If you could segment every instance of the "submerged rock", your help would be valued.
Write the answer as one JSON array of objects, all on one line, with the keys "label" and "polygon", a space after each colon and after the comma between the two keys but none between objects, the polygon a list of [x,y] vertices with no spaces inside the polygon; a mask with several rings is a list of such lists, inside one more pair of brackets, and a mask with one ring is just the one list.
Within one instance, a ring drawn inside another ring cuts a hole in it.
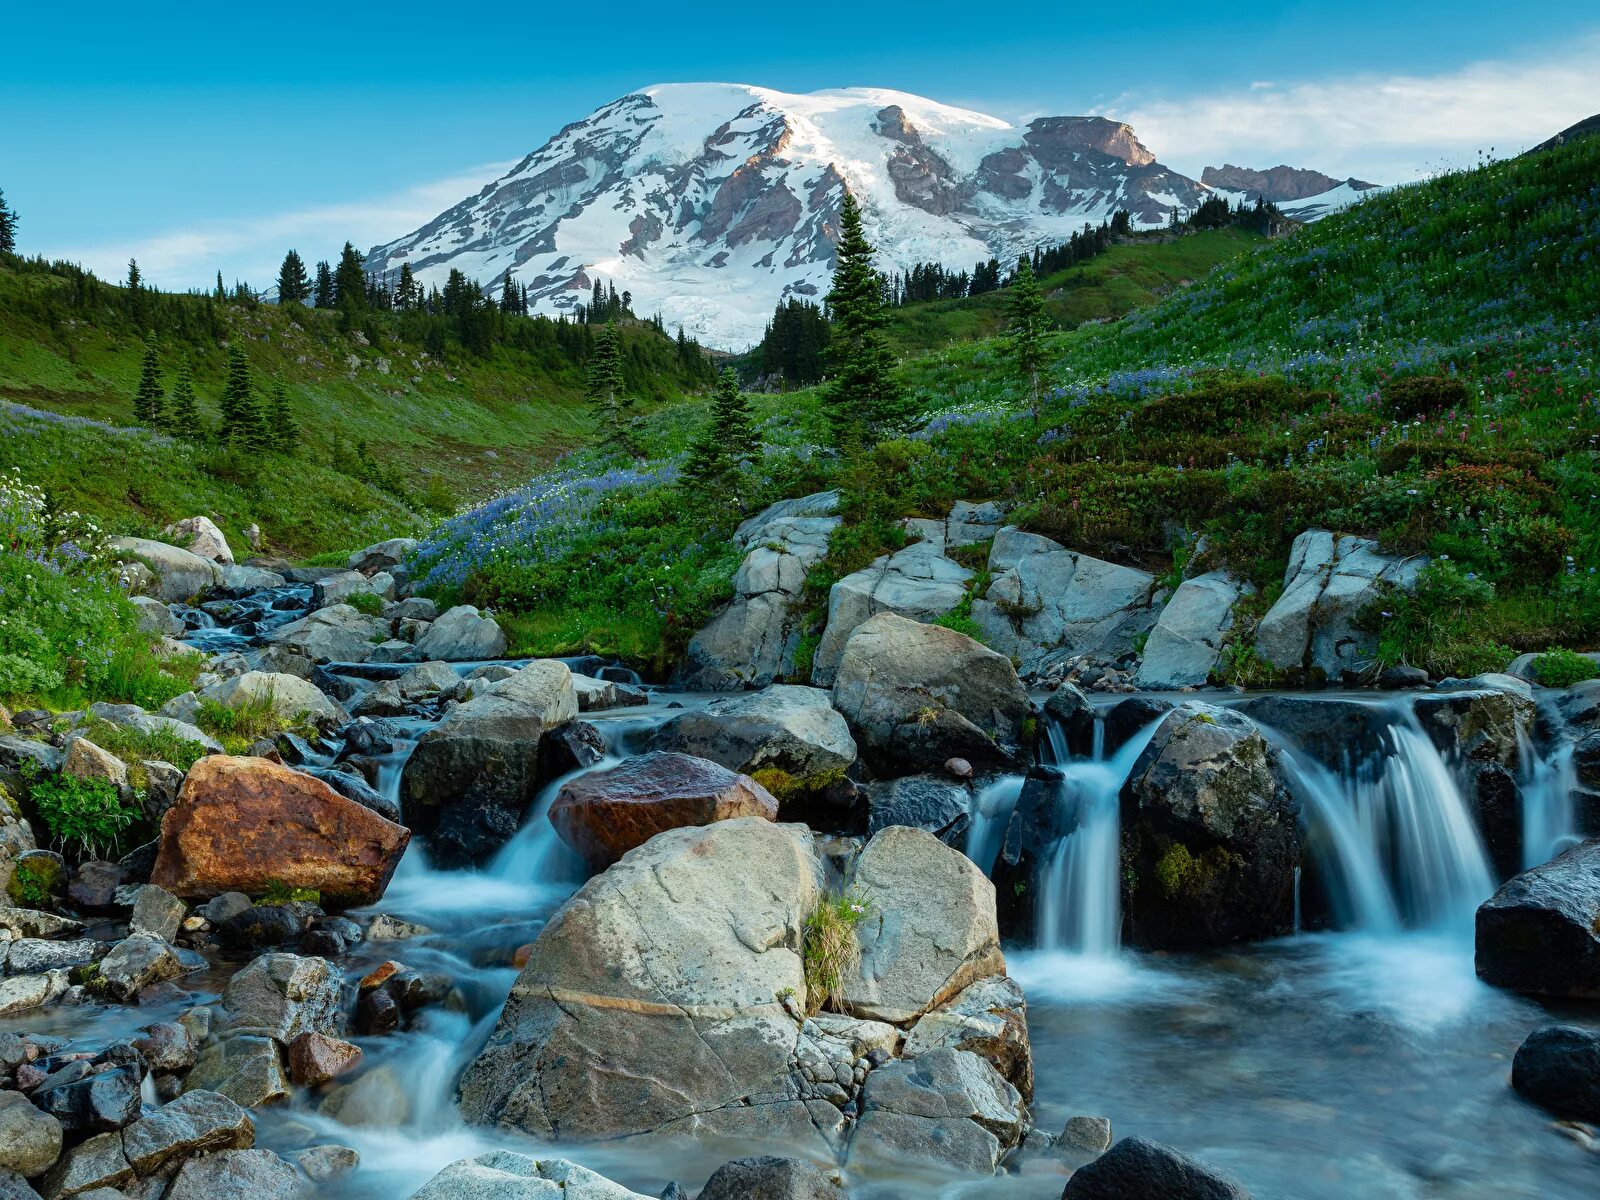
[{"label": "submerged rock", "polygon": [[1512,1087],[1527,1099],[1561,1117],[1588,1122],[1600,1122],[1600,1032],[1571,1026],[1549,1026],[1530,1033],[1514,1055],[1511,1078]]},{"label": "submerged rock", "polygon": [[1062,1194],[1062,1200],[1249,1200],[1249,1193],[1235,1180],[1169,1146],[1140,1137],[1128,1137],[1116,1143],[1103,1156],[1073,1172]]},{"label": "submerged rock", "polygon": [[178,801],[164,819],[152,883],[187,899],[203,899],[234,891],[260,895],[276,884],[317,890],[325,903],[371,904],[381,897],[410,839],[408,830],[343,797],[318,779],[264,759],[211,756],[197,762],[187,776]]},{"label": "submerged rock", "polygon": [[1124,926],[1129,943],[1151,949],[1195,948],[1284,935],[1293,931],[1295,874],[1300,858],[1296,804],[1279,775],[1274,752],[1251,719],[1214,705],[1190,701],[1166,715],[1134,765],[1121,793]]},{"label": "submerged rock", "polygon": [[700,757],[669,751],[653,751],[630,758],[610,769],[583,774],[564,784],[550,808],[549,819],[562,839],[596,869],[603,869],[663,830],[746,817],[777,820],[778,802],[754,780]]},{"label": "submerged rock", "polygon": [[1485,982],[1519,992],[1542,996],[1600,999],[1600,842],[1597,838],[1572,847],[1553,860],[1509,879],[1478,909],[1476,919],[1476,972]]},{"label": "submerged rock", "polygon": [[840,1186],[813,1163],[799,1159],[773,1156],[761,1156],[733,1160],[716,1169],[695,1200],[846,1200],[846,1194]]}]

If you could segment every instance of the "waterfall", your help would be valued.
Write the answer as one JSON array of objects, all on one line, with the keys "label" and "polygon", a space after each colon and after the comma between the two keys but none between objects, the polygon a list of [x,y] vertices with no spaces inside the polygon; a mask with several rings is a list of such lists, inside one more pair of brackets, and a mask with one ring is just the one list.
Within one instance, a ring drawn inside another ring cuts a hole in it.
[{"label": "waterfall", "polygon": [[[1073,952],[1098,958],[1114,954],[1120,943],[1120,791],[1138,758],[1152,738],[1159,720],[1151,722],[1121,746],[1109,760],[1104,757],[1104,721],[1095,720],[1094,752],[1090,758],[1056,762],[1063,776],[1057,787],[1056,801],[1067,833],[1055,846],[1041,878],[1036,904],[1037,945],[1040,950]],[[1058,747],[1057,729],[1052,723],[1050,745],[1054,751]]]},{"label": "waterfall", "polygon": [[990,782],[980,789],[975,799],[963,849],[969,859],[987,875],[992,874],[1008,824],[1015,809],[1024,781],[1022,775],[1004,775]]},{"label": "waterfall", "polygon": [[[1575,741],[1564,737],[1548,757],[1539,753],[1531,738],[1519,728],[1519,771],[1518,784],[1522,802],[1523,868],[1531,868],[1549,861],[1578,840],[1572,794],[1578,785],[1574,760]],[[1557,713],[1557,728],[1564,723]]]}]

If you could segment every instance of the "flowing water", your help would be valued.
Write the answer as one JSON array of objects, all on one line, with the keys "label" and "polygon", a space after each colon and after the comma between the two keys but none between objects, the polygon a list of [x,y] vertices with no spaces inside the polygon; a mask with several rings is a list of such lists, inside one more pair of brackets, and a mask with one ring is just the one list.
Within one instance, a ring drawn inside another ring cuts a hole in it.
[{"label": "flowing water", "polygon": [[[1116,1130],[1166,1140],[1238,1174],[1258,1200],[1578,1200],[1600,1194],[1600,1157],[1555,1131],[1551,1119],[1517,1099],[1506,1084],[1511,1054],[1528,1031],[1555,1018],[1595,1023],[1596,1012],[1551,1010],[1479,984],[1472,971],[1471,914],[1494,884],[1456,776],[1422,732],[1405,699],[1368,700],[1383,711],[1381,746],[1358,760],[1327,767],[1279,731],[1269,730],[1301,808],[1308,869],[1327,896],[1331,930],[1217,953],[1146,954],[1119,948],[1119,792],[1155,730],[1152,724],[1107,755],[1102,721],[1088,756],[1075,759],[1053,725],[1046,760],[1062,775],[1054,796],[1066,832],[1047,862],[1037,915],[1038,947],[1009,951],[1010,971],[1026,988],[1037,1081],[1035,1120],[1049,1130],[1078,1114],[1110,1116]],[[392,1112],[383,1122],[353,1127],[316,1114],[312,1096],[257,1115],[261,1143],[286,1152],[328,1140],[357,1147],[363,1166],[318,1194],[342,1200],[402,1200],[449,1162],[497,1147],[567,1155],[648,1196],[678,1179],[693,1192],[719,1162],[752,1148],[693,1144],[555,1146],[463,1124],[454,1105],[455,1080],[489,1035],[516,975],[510,960],[582,881],[582,866],[555,836],[546,813],[563,780],[554,780],[531,805],[521,831],[480,870],[436,870],[419,843],[411,846],[378,910],[425,924],[432,932],[409,942],[360,946],[345,967],[354,979],[392,954],[416,969],[444,971],[457,983],[454,1003],[422,1012],[406,1032],[358,1040],[371,1066],[393,1072]],[[903,1177],[868,1181],[852,1194],[865,1200],[1057,1200],[1064,1169],[1045,1159],[1015,1175],[979,1180],[932,1176],[907,1165]],[[1570,839],[1571,760],[1526,746],[1523,758],[1525,841],[1532,859]],[[177,1010],[91,1006],[41,1010],[3,1019],[0,1028],[60,1033],[95,1048]],[[637,752],[653,727],[700,698],[653,693],[648,706],[588,715],[608,747],[595,771]],[[976,793],[965,849],[981,868],[991,871],[1024,781],[1014,775],[988,780]],[[403,762],[432,718],[389,719],[401,735],[379,764],[378,789],[397,799]],[[253,597],[256,628],[297,616],[304,590]],[[190,640],[214,650],[244,649],[255,639],[196,617]],[[215,1001],[228,975],[223,968],[183,981],[196,1002]],[[358,689],[386,671],[346,670]]]}]

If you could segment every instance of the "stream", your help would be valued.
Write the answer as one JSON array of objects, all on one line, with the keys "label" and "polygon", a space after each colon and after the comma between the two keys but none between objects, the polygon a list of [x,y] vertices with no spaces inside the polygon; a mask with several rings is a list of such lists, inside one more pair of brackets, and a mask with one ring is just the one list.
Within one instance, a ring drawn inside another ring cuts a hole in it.
[{"label": "stream", "polygon": [[[1073,829],[1055,848],[1036,907],[1037,946],[1007,949],[1010,972],[1026,989],[1037,1086],[1034,1121],[1052,1132],[1073,1115],[1109,1116],[1118,1137],[1138,1132],[1234,1172],[1257,1199],[1574,1200],[1600,1195],[1600,1157],[1558,1131],[1552,1118],[1520,1100],[1507,1085],[1511,1056],[1528,1031],[1556,1020],[1600,1025],[1600,1013],[1537,1004],[1479,983],[1473,972],[1472,915],[1495,881],[1456,775],[1417,724],[1411,694],[1358,693],[1338,697],[1380,709],[1381,747],[1334,770],[1273,727],[1325,895],[1320,930],[1209,954],[1141,953],[1120,947],[1118,792],[1155,728],[1153,721],[1108,754],[1101,720],[1089,755],[1074,756],[1053,722],[1040,754],[1061,772],[1057,798]],[[326,1140],[358,1148],[363,1165],[317,1194],[347,1200],[402,1200],[448,1163],[498,1146],[529,1151],[529,1139],[463,1124],[452,1102],[457,1075],[487,1038],[516,975],[510,951],[528,942],[585,877],[579,860],[558,839],[545,815],[563,780],[553,781],[530,808],[521,831],[481,870],[437,870],[414,841],[377,908],[433,931],[409,942],[362,943],[342,965],[352,980],[391,956],[456,980],[460,1004],[423,1010],[408,1031],[353,1041],[397,1079],[392,1110],[380,1123],[352,1127],[318,1115],[302,1093],[290,1105],[256,1112],[260,1144],[285,1152]],[[676,1179],[692,1192],[720,1162],[752,1148],[688,1143],[543,1147],[651,1196]],[[919,1175],[854,1180],[851,1195],[879,1200],[973,1197],[1056,1200],[1064,1170],[1048,1158],[992,1180]],[[1571,755],[1527,745],[1522,776],[1524,857],[1542,862],[1571,839]],[[25,1013],[0,1025],[103,1043],[172,1012],[86,1005]],[[197,609],[188,638],[211,653],[246,649],[276,623],[301,615],[304,589],[286,588],[239,603],[248,625],[224,627]],[[638,751],[656,724],[710,697],[649,689],[648,705],[583,715],[607,742],[600,770]],[[963,849],[990,871],[1024,780],[1004,775],[980,781]],[[398,801],[401,767],[429,718],[390,718],[403,735],[381,764],[378,789]],[[183,981],[197,1002],[214,1001],[227,977],[222,969]],[[329,669],[362,691],[383,671],[334,665]],[[1244,698],[1206,693],[1199,698],[1230,705]]]}]

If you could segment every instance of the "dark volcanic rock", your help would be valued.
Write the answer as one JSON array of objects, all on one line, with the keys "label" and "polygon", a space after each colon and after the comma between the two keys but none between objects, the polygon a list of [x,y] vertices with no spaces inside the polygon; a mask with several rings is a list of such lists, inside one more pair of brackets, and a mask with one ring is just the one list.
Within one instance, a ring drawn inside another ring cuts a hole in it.
[{"label": "dark volcanic rock", "polygon": [[1118,1142],[1101,1157],[1074,1172],[1062,1193],[1062,1200],[1249,1200],[1249,1193],[1239,1183],[1175,1149],[1141,1137],[1129,1137]]},{"label": "dark volcanic rock", "polygon": [[1567,850],[1552,861],[1511,878],[1478,909],[1476,920],[1476,967],[1479,977],[1493,985],[1535,995],[1600,999],[1600,840],[1591,840]]},{"label": "dark volcanic rock", "polygon": [[1530,1033],[1516,1052],[1513,1062],[1511,1080],[1513,1088],[1529,1100],[1562,1117],[1589,1122],[1600,1122],[1600,1033],[1571,1026],[1549,1026]]},{"label": "dark volcanic rock", "polygon": [[1144,696],[1133,696],[1120,702],[1109,709],[1104,718],[1104,755],[1111,756],[1139,732],[1171,710],[1173,706],[1170,701]]}]

